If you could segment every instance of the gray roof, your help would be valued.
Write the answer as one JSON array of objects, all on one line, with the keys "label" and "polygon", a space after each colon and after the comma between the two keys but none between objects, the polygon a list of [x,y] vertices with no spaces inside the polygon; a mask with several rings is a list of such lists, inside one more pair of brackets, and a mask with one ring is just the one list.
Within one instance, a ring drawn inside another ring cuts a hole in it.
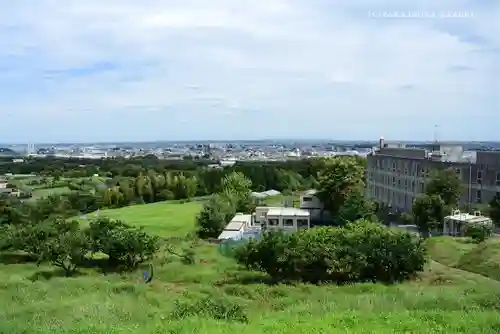
[{"label": "gray roof", "polygon": [[271,208],[267,213],[268,216],[296,216],[307,217],[311,216],[309,211],[295,208],[283,207],[279,207],[281,208]]}]

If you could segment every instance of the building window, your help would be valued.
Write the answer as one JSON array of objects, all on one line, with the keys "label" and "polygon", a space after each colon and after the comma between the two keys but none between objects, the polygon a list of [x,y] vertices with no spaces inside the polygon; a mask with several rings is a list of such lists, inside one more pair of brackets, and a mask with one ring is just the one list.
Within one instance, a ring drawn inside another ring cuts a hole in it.
[{"label": "building window", "polygon": [[289,227],[293,227],[294,225],[294,220],[292,219],[285,219],[284,222],[284,226]]},{"label": "building window", "polygon": [[482,184],[482,172],[483,171],[479,170],[477,172],[477,184]]},{"label": "building window", "polygon": [[277,219],[268,219],[268,222],[269,226],[278,226],[279,224],[279,220]]},{"label": "building window", "polygon": [[482,201],[481,196],[482,198],[481,190],[477,190],[476,195],[476,201],[479,205]]},{"label": "building window", "polygon": [[420,192],[423,193],[424,191],[424,184],[422,181],[420,184]]},{"label": "building window", "polygon": [[500,172],[496,172],[496,185],[499,186],[500,186]]},{"label": "building window", "polygon": [[394,188],[396,184],[396,180],[395,177],[392,177],[392,185]]},{"label": "building window", "polygon": [[396,170],[396,162],[393,162],[392,165],[392,171],[395,172]]},{"label": "building window", "polygon": [[303,202],[311,202],[312,201],[312,197],[303,197]]},{"label": "building window", "polygon": [[308,220],[306,219],[297,219],[297,224],[298,228],[307,228],[308,226]]}]

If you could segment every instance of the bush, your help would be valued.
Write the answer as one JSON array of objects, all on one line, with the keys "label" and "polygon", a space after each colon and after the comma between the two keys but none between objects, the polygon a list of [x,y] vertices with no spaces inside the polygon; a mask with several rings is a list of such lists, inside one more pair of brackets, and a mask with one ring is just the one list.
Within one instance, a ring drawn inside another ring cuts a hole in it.
[{"label": "bush", "polygon": [[85,232],[91,243],[90,249],[94,252],[101,252],[108,255],[110,264],[114,266],[119,265],[123,265],[128,269],[132,269],[137,267],[137,265],[151,258],[159,250],[159,238],[155,236],[151,236],[139,229],[131,227],[121,221],[114,220],[106,218],[101,218],[91,222],[89,227]]},{"label": "bush", "polygon": [[81,231],[68,231],[58,235],[42,245],[41,250],[40,259],[49,262],[53,265],[62,268],[67,276],[71,276],[84,261],[89,248],[89,240],[85,234]]},{"label": "bush", "polygon": [[217,238],[223,230],[226,224],[233,218],[236,213],[235,207],[234,207],[232,202],[228,200],[225,196],[219,195],[213,195],[203,207],[196,220],[197,226],[197,233],[199,237],[204,239],[209,238]]},{"label": "bush", "polygon": [[276,282],[285,281],[300,281],[313,283],[330,282],[340,283],[369,281],[394,282],[408,279],[423,269],[426,259],[426,250],[420,239],[416,239],[406,232],[389,229],[381,225],[366,221],[359,221],[340,228],[333,228],[325,227],[299,231],[293,234],[281,232],[266,232],[260,240],[251,240],[235,251],[235,259],[241,264],[252,270],[257,270],[265,272]]},{"label": "bush", "polygon": [[191,316],[207,316],[216,320],[237,321],[235,322],[247,323],[248,319],[246,315],[246,310],[240,305],[223,298],[210,298],[208,297],[192,303],[175,301],[175,309],[170,313],[170,318],[174,320],[181,320]]},{"label": "bush", "polygon": [[465,231],[464,231],[466,236],[471,238],[474,242],[479,243],[484,241],[491,236],[493,232],[493,227],[489,224],[469,224],[465,227]]},{"label": "bush", "polygon": [[43,256],[46,244],[48,243],[62,234],[69,233],[74,233],[79,230],[78,221],[68,221],[61,219],[57,219],[52,221],[43,222],[36,224],[14,227],[9,228],[6,232],[6,241],[7,239],[11,250],[18,250],[26,252],[31,256],[37,259],[39,263],[45,260]]}]

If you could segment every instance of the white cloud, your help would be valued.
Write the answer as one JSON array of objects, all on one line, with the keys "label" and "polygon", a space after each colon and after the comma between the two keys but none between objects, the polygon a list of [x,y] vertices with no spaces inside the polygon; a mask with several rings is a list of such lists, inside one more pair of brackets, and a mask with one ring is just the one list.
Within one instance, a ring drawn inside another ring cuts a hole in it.
[{"label": "white cloud", "polygon": [[[425,0],[417,3],[365,0],[361,2],[314,0],[269,0],[265,1],[199,0],[148,1],[118,0],[99,1],[95,0],[38,1],[10,0],[0,14],[0,88],[0,117],[15,110],[15,115],[7,118],[12,130],[4,134],[6,140],[21,140],[28,135],[43,140],[216,138],[221,137],[286,137],[375,138],[382,133],[388,138],[432,138],[433,123],[441,124],[441,137],[469,139],[498,136],[492,124],[500,124],[498,93],[498,58],[500,45],[496,19],[499,6],[479,7],[472,2],[447,0],[438,4]],[[383,19],[380,13],[414,13],[418,10],[428,16],[431,12],[440,15],[469,11],[471,18],[447,18]],[[109,64],[105,70],[95,64]],[[87,124],[92,130],[82,132]],[[457,70],[469,66],[470,71]]]}]

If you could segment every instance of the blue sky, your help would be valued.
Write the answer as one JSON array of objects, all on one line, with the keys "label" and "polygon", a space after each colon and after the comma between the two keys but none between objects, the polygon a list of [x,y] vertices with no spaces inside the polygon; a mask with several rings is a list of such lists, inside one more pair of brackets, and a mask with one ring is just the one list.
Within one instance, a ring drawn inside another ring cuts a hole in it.
[{"label": "blue sky", "polygon": [[500,24],[500,3],[496,0],[473,1],[451,0],[434,1],[376,0],[265,0],[105,0],[2,0],[0,23],[0,142],[104,141],[291,138],[376,139],[382,135],[389,140],[433,140],[435,123],[439,125],[438,140],[500,140]]}]

